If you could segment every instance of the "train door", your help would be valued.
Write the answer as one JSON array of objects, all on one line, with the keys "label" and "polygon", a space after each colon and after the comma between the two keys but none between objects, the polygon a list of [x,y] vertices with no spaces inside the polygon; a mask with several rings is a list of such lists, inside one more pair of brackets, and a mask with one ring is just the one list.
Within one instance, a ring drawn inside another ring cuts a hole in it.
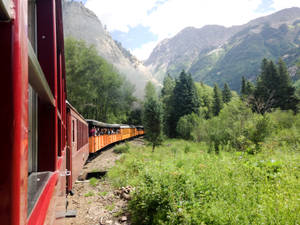
[{"label": "train door", "polygon": [[[69,108],[68,110],[68,114],[67,118],[68,122],[68,135],[67,139],[68,143],[67,154],[67,171],[74,171],[73,170],[72,166],[73,162],[73,154],[75,154],[77,149],[77,124],[76,119],[72,114],[72,112]],[[73,176],[72,172],[71,172],[70,176],[67,176],[67,191],[71,191],[72,189]]]},{"label": "train door", "polygon": [[[72,126],[72,118],[71,113],[69,108],[67,108],[67,147],[66,168],[68,171],[72,171],[72,133],[73,135]],[[72,176],[67,176],[67,192],[68,192],[72,190]]]}]

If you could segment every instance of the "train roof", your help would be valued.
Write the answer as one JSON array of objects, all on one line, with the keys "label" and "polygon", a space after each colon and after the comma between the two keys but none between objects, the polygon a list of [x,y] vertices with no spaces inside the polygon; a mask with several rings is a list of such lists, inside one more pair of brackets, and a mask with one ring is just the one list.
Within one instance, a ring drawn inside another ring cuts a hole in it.
[{"label": "train roof", "polygon": [[84,117],[72,106],[68,100],[66,100],[66,103],[67,107],[68,107],[78,114],[78,116],[79,116],[85,121],[86,121]]},{"label": "train roof", "polygon": [[89,123],[87,124],[89,124],[100,127],[107,128],[120,128],[120,124],[111,124],[105,123],[90,119],[85,120]]},{"label": "train roof", "polygon": [[100,127],[107,128],[123,128],[121,129],[128,128],[143,128],[143,126],[138,126],[123,124],[110,124],[98,121],[91,119],[87,119],[85,120],[89,123],[88,124]]}]

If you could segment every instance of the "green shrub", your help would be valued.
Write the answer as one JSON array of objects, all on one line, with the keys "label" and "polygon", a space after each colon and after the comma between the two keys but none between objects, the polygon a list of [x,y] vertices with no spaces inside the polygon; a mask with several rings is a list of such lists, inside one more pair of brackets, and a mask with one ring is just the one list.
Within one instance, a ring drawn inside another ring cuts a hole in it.
[{"label": "green shrub", "polygon": [[99,181],[99,180],[94,177],[93,176],[90,180],[89,178],[89,184],[94,187],[96,187],[98,185]]},{"label": "green shrub", "polygon": [[94,196],[94,193],[90,191],[91,192],[89,192],[85,194],[84,193],[84,197],[89,197]]},{"label": "green shrub", "polygon": [[198,126],[200,119],[195,113],[193,113],[184,116],[180,118],[177,124],[176,130],[180,138],[181,136],[183,139],[190,140],[192,139],[192,132],[195,127]]},{"label": "green shrub", "polygon": [[128,143],[127,142],[123,145],[119,145],[114,148],[113,152],[117,154],[127,153],[129,151],[130,147]]}]

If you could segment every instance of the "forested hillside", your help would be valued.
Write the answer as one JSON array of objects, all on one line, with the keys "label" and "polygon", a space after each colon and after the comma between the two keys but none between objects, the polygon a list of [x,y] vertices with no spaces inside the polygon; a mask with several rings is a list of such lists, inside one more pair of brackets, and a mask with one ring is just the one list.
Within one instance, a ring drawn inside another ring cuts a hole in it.
[{"label": "forested hillside", "polygon": [[103,25],[95,13],[85,7],[81,2],[64,0],[63,2],[64,34],[65,38],[72,38],[85,41],[89,45],[93,45],[98,55],[114,66],[117,71],[125,77],[129,82],[135,86],[134,96],[142,99],[145,85],[150,79],[157,87],[159,84],[145,66],[127,50],[123,47],[121,43],[113,40],[110,34]]},{"label": "forested hillside", "polygon": [[92,46],[88,46],[85,42],[72,39],[65,39],[65,46],[66,69],[67,79],[67,98],[71,103],[85,118],[89,118],[105,122],[116,123],[126,122],[136,99],[133,95],[135,89],[133,85],[126,80],[126,78],[119,74],[117,70],[97,53],[96,49]]}]

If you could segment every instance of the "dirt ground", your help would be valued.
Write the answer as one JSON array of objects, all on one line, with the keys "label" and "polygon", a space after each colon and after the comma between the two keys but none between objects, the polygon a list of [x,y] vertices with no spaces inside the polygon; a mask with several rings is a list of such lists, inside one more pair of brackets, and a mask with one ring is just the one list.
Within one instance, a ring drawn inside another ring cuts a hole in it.
[{"label": "dirt ground", "polygon": [[[126,211],[128,198],[127,191],[131,187],[123,187],[123,189],[116,190],[104,177],[100,179],[96,186],[92,186],[88,180],[77,181],[73,187],[74,196],[68,196],[68,201],[69,203],[68,210],[77,210],[76,218],[66,218],[66,224],[71,225],[130,225],[130,217]],[[112,151],[117,145],[107,149],[87,163],[83,169],[82,173],[101,172],[107,171],[115,165],[115,161],[119,159],[122,155],[116,154]],[[143,138],[137,138],[129,142],[132,145],[144,145]]]}]

